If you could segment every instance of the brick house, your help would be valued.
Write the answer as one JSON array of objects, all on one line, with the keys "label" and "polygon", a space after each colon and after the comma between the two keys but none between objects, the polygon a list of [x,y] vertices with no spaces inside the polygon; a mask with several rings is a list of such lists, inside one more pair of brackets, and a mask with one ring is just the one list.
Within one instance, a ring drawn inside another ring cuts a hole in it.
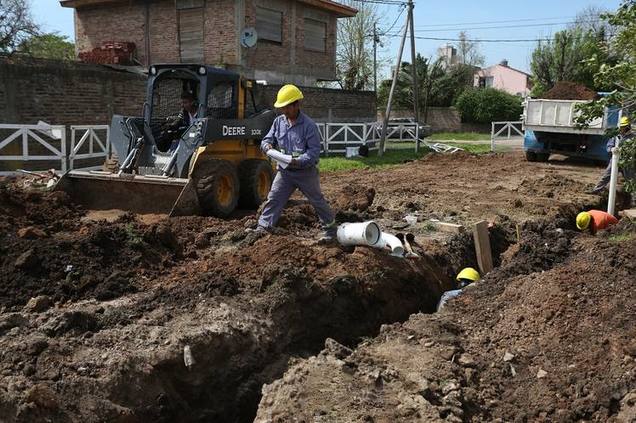
[{"label": "brick house", "polygon": [[[336,34],[337,19],[355,16],[356,9],[328,0],[60,0],[61,6],[75,9],[76,48],[78,53],[90,51],[109,41],[134,43],[136,60],[144,66],[153,63],[203,63],[222,66],[240,72],[249,77],[274,83],[291,82],[305,86],[314,85],[317,80],[335,80]],[[240,38],[244,28],[255,27],[259,40],[253,48],[241,47]]]}]

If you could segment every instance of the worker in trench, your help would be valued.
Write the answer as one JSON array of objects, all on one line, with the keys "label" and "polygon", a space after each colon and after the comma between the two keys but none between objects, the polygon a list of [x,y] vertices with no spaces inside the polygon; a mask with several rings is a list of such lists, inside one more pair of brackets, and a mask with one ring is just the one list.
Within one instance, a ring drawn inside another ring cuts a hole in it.
[{"label": "worker in trench", "polygon": [[476,282],[480,280],[480,274],[474,268],[468,267],[465,268],[458,274],[456,278],[459,288],[454,290],[446,291],[442,296],[438,303],[437,310],[439,312],[451,298],[455,298],[461,294],[463,289],[471,283]]},{"label": "worker in trench", "polygon": [[299,189],[307,198],[315,210],[321,222],[323,230],[319,242],[330,242],[335,239],[336,229],[334,213],[321,192],[319,174],[317,167],[321,146],[320,137],[316,123],[301,111],[301,103],[304,97],[300,89],[293,85],[285,85],[278,92],[274,106],[283,113],[275,119],[270,130],[261,143],[261,149],[266,153],[271,149],[276,149],[284,154],[292,156],[291,163],[284,169],[279,163],[277,172],[258,221],[256,232],[261,235],[267,232],[273,232],[284,208],[288,200],[295,190]]},{"label": "worker in trench", "polygon": [[[603,174],[598,182],[591,192],[594,194],[598,194],[604,191],[607,187],[611,178],[612,149],[620,143],[627,141],[634,138],[636,134],[632,131],[630,117],[622,116],[619,122],[619,132],[616,136],[609,139],[606,148],[610,159],[606,168]],[[619,168],[619,170],[623,175],[626,180],[633,180],[636,176],[633,168]]]},{"label": "worker in trench", "polygon": [[612,215],[606,212],[598,210],[591,210],[585,211],[579,213],[576,218],[576,225],[579,230],[584,231],[589,230],[593,235],[599,230],[605,229],[612,225],[618,223],[618,220]]}]

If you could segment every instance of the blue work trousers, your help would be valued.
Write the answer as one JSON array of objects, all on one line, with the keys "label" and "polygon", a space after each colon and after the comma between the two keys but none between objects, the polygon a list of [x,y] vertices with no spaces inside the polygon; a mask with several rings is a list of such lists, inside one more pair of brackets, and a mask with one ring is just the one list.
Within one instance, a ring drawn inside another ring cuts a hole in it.
[{"label": "blue work trousers", "polygon": [[319,174],[318,169],[314,166],[311,167],[302,169],[279,169],[272,184],[268,197],[258,221],[258,225],[264,228],[270,228],[276,225],[287,202],[290,197],[296,189],[300,190],[314,208],[323,226],[327,227],[333,224],[334,220],[334,213],[321,192]]}]

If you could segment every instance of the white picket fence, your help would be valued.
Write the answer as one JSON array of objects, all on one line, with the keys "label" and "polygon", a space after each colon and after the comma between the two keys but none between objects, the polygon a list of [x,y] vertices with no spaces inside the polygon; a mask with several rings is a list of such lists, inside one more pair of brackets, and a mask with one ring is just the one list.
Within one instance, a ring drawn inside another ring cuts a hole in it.
[{"label": "white picket fence", "polygon": [[[100,168],[99,160],[104,160],[111,155],[110,131],[108,125],[73,125],[69,126],[40,124],[34,125],[0,124],[0,162],[20,162],[14,166],[0,166],[0,174],[9,172],[2,172],[2,168],[27,167],[23,164],[32,161],[46,161],[46,166],[65,173],[68,169],[91,169]],[[357,148],[362,145],[367,145],[370,151],[378,151],[382,128],[382,122],[370,122],[366,123],[318,123],[322,146],[322,151],[325,155],[346,153],[347,148]],[[388,125],[385,149],[392,143],[414,142],[420,137],[418,124],[402,123]],[[420,144],[439,152],[453,152],[461,149],[438,143],[430,143],[420,138]]]},{"label": "white picket fence", "polygon": [[[12,173],[15,168],[24,166],[27,162],[46,162],[46,167],[62,172],[78,167],[77,161],[89,159],[106,159],[109,155],[111,150],[109,129],[108,125],[79,125],[70,127],[70,146],[67,146],[68,135],[66,126],[41,124],[35,125],[0,124],[0,162],[7,162],[8,166],[2,166],[10,170],[0,171],[0,173]],[[15,166],[10,164],[16,162]]]}]

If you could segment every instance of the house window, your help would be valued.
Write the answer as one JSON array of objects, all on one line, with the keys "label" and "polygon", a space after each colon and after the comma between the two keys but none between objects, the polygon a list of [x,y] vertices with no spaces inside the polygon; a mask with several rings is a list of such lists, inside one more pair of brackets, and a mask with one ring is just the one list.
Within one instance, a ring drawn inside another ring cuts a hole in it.
[{"label": "house window", "polygon": [[324,22],[309,18],[304,18],[304,49],[322,52],[326,52],[326,23]]},{"label": "house window", "polygon": [[261,7],[256,7],[256,29],[259,40],[265,40],[278,43],[282,43],[282,33],[283,13],[279,11]]},{"label": "house window", "polygon": [[489,77],[485,77],[485,86],[486,88],[490,88],[493,87],[494,79],[495,78],[491,76]]},{"label": "house window", "polygon": [[204,31],[204,9],[200,7],[198,8],[178,9],[179,39],[180,57],[182,63],[200,63],[204,62],[204,51],[203,47]]}]

